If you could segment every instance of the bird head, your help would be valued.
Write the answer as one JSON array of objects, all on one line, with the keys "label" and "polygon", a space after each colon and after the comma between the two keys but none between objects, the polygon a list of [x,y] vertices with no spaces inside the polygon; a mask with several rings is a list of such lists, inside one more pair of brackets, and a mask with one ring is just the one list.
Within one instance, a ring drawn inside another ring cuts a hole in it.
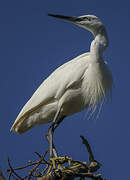
[{"label": "bird head", "polygon": [[93,15],[85,15],[76,17],[74,16],[68,16],[60,15],[52,14],[48,14],[48,15],[53,17],[58,18],[69,21],[75,24],[88,30],[95,36],[103,29],[101,28],[104,28],[103,24],[98,17],[97,17]]}]

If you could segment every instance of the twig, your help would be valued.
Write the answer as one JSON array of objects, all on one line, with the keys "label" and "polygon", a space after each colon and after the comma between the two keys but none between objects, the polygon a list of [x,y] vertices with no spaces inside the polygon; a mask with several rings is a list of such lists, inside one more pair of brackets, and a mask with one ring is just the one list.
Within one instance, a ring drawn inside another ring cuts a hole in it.
[{"label": "twig", "polygon": [[[36,166],[30,171],[28,175],[28,178],[29,180],[32,175],[35,170],[36,172],[36,170],[41,163],[44,159],[48,151],[46,151],[42,156],[38,156],[40,157],[40,160],[38,161]],[[37,153],[38,155],[40,154],[38,153]]]},{"label": "twig", "polygon": [[[45,150],[45,154],[43,159],[44,163],[50,165],[50,163],[49,163],[44,159],[47,153],[48,153],[48,149],[46,152]],[[38,152],[35,152],[36,156],[37,154],[39,158],[43,158],[42,157]]]},{"label": "twig", "polygon": [[79,137],[82,139],[82,142],[86,147],[89,154],[89,158],[90,164],[93,160],[94,162],[94,156],[92,152],[91,148],[87,140],[82,136]]},{"label": "twig", "polygon": [[92,172],[96,172],[101,166],[101,164],[97,161],[94,159],[94,154],[93,156],[92,150],[87,140],[82,136],[79,137],[81,138],[83,143],[86,147],[89,155],[89,161],[90,165],[89,166],[89,170]]},{"label": "twig", "polygon": [[10,168],[11,172],[10,173],[10,178],[12,173],[16,175],[15,176],[19,178],[21,180],[23,179],[14,171],[14,170],[11,165],[9,157],[8,158],[8,164]]},{"label": "twig", "polygon": [[[76,160],[72,160],[72,158],[67,156],[62,157],[52,158],[48,161],[47,161],[44,159],[48,151],[47,151],[42,155],[41,155],[37,152],[34,153],[40,158],[36,162],[32,162],[29,164],[21,167],[15,168],[12,167],[9,158],[8,159],[9,170],[8,168],[7,171],[8,172],[9,172],[8,180],[10,180],[12,176],[15,180],[26,180],[24,179],[32,180],[37,177],[40,177],[39,180],[73,180],[78,177],[81,179],[79,180],[85,180],[85,178],[90,178],[94,180],[106,180],[101,177],[101,174],[94,174],[100,167],[100,163],[98,163],[95,159],[94,161],[94,156],[92,152],[91,148],[87,140],[82,136],[80,136],[82,140],[82,141],[86,148],[89,155],[89,163],[88,165],[86,161],[84,162],[83,162]],[[21,177],[14,171],[25,169],[29,167],[33,167],[30,171],[29,169],[28,175],[23,176],[25,177]],[[39,166],[44,164],[45,165],[47,165],[41,170],[38,169],[40,168]]]}]

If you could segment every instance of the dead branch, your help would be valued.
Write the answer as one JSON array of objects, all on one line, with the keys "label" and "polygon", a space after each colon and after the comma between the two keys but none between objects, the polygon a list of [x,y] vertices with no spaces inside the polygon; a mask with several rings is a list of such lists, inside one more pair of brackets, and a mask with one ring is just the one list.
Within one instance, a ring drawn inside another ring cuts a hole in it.
[{"label": "dead branch", "polygon": [[[8,157],[8,161],[9,169],[7,169],[8,174],[9,172],[8,179],[8,180],[12,180],[11,179],[12,176],[14,180],[22,180],[26,179],[31,180],[35,179],[40,180],[73,180],[78,177],[81,179],[79,180],[85,180],[85,178],[89,178],[93,180],[106,180],[101,177],[101,174],[95,174],[97,170],[101,167],[101,164],[94,159],[94,154],[93,156],[92,150],[87,140],[82,136],[80,136],[82,140],[82,142],[85,146],[89,155],[89,163],[85,162],[82,162],[78,160],[74,160],[70,157],[65,156],[63,157],[52,158],[47,161],[45,158],[47,151],[42,155],[41,155],[37,152],[34,153],[38,156],[39,160],[38,160],[34,162],[28,162],[30,163],[26,165],[21,167],[15,168],[13,168]],[[18,171],[25,169],[27,168],[30,168],[28,174],[24,176],[23,177],[19,176]]]}]

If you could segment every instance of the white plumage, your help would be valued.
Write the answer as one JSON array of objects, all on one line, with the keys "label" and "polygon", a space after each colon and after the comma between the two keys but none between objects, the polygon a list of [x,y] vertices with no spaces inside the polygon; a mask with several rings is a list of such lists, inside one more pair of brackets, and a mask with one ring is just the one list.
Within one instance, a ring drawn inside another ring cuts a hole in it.
[{"label": "white plumage", "polygon": [[106,31],[104,26],[101,22],[97,17],[92,15],[88,15],[76,17],[72,17],[56,15],[49,15],[59,18],[68,20],[78,25],[87,29],[92,32],[95,38],[91,43],[90,52],[83,54],[64,64],[58,68],[43,82],[30,99],[25,105],[19,114],[13,125],[11,129],[17,133],[23,133],[35,126],[53,121],[56,114],[59,110],[59,113],[57,119],[74,114],[81,111],[86,108],[91,107],[95,107],[99,103],[103,101],[108,91],[112,91],[112,76],[107,64],[104,62],[103,57],[104,52],[108,45],[108,39]]}]

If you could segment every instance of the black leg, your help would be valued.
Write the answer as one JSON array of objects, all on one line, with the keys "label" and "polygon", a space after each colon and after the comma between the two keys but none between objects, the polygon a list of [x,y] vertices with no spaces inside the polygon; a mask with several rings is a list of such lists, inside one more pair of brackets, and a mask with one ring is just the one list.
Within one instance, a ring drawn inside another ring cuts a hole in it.
[{"label": "black leg", "polygon": [[50,146],[50,150],[49,148],[50,152],[50,158],[53,157],[53,153],[56,158],[57,156],[57,155],[55,147],[53,141],[53,135],[55,130],[63,120],[65,118],[63,117],[58,120],[54,122],[53,122],[48,131],[46,136]]}]

